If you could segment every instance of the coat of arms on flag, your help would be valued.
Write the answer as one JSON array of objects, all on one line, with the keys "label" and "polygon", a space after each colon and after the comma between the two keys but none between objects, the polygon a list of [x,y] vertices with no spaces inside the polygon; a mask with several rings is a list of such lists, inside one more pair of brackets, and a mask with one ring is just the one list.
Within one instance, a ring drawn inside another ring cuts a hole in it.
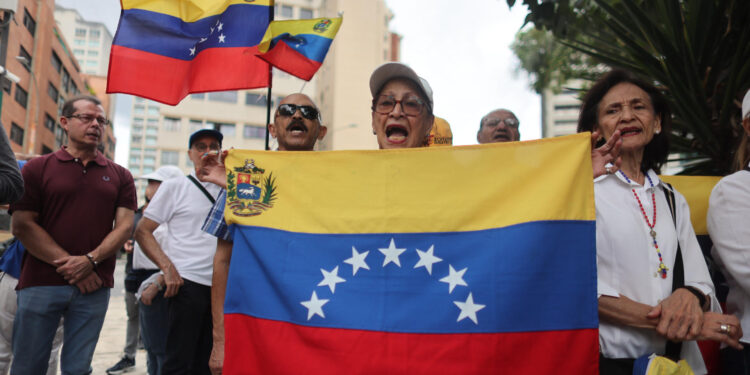
[{"label": "coat of arms on flag", "polygon": [[254,159],[247,159],[243,165],[230,170],[227,175],[227,205],[234,214],[241,217],[255,216],[272,207],[273,203],[276,199],[276,182],[271,172],[267,176],[265,170],[255,165]]}]

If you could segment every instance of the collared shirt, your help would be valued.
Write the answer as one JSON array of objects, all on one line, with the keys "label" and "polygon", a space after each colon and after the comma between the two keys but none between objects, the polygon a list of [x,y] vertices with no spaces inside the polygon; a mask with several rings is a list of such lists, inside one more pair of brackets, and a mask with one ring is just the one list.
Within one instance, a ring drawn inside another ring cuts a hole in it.
[{"label": "collared shirt", "polygon": [[[205,195],[188,177],[165,180],[160,186],[144,213],[145,217],[159,224],[167,223],[167,241],[169,248],[167,255],[175,266],[182,277],[189,280],[203,285],[210,286],[212,277],[213,259],[216,249],[216,238],[200,230],[205,218],[212,207],[212,203]],[[203,182],[203,186],[213,198],[218,195],[220,187],[214,184]],[[191,175],[195,178],[195,172],[191,170]]]},{"label": "collared shirt", "polygon": [[203,231],[228,242],[233,242],[233,236],[224,218],[224,213],[226,201],[226,190],[221,188],[221,191],[203,224],[202,229]]},{"label": "collared shirt", "polygon": [[[689,208],[684,197],[675,190],[676,226],[673,221],[663,188],[670,189],[649,169],[648,175],[654,184],[652,189],[647,179],[644,187],[634,182],[628,183],[620,173],[602,176],[595,180],[596,224],[598,296],[627,297],[637,302],[654,306],[672,294],[672,276],[678,241],[680,245],[683,259],[685,285],[695,287],[711,297],[712,309],[717,312],[721,311],[714,294],[712,282],[690,220]],[[666,341],[654,331],[617,325],[600,321],[599,332],[601,353],[607,358],[635,358],[650,353],[664,354]],[[657,234],[657,239],[664,263],[669,269],[665,280],[657,275],[659,260],[648,226],[631,189],[635,190],[649,219],[653,224],[653,189],[657,215],[654,229]],[[705,373],[705,367],[696,342],[690,341],[682,345],[682,356],[696,373]]]},{"label": "collared shirt", "polygon": [[[136,210],[136,198],[134,182],[129,171],[109,160],[99,153],[95,159],[84,166],[81,160],[71,156],[64,147],[56,152],[32,159],[22,168],[25,190],[23,198],[11,206],[11,211],[33,211],[39,214],[38,223],[52,238],[55,242],[71,255],[84,255],[95,249],[112,230],[117,207]],[[33,256],[27,250],[18,285],[19,290],[31,286],[69,285],[57,272],[55,267]],[[96,270],[106,287],[113,287],[114,256],[102,260]]]},{"label": "collared shirt", "polygon": [[742,170],[721,179],[713,189],[710,199],[707,220],[708,231],[713,242],[712,254],[727,280],[729,288],[726,304],[727,313],[736,315],[740,319],[744,334],[741,340],[747,345],[750,341],[750,226],[747,221],[750,216],[750,171]]}]

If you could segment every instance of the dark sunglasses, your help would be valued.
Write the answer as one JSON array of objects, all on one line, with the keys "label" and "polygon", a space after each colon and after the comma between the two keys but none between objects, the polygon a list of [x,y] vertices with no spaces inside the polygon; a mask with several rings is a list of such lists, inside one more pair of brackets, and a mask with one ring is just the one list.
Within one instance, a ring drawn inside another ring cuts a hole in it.
[{"label": "dark sunglasses", "polygon": [[310,120],[319,120],[319,113],[317,109],[311,106],[303,105],[301,106],[293,104],[283,104],[278,107],[278,114],[284,116],[289,117],[294,115],[298,109],[299,109],[303,117]]}]

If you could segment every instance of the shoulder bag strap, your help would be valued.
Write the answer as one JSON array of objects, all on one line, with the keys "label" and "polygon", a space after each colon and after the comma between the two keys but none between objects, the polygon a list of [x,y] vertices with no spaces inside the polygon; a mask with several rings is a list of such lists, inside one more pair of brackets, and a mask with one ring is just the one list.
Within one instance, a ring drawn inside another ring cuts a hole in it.
[{"label": "shoulder bag strap", "polygon": [[[679,234],[677,234],[677,250],[675,258],[675,262],[673,268],[673,277],[672,290],[674,293],[675,290],[684,286],[684,269],[680,245],[679,242]],[[677,232],[675,195],[670,184],[662,182],[670,188],[664,187],[663,189],[669,206],[675,229]],[[682,346],[682,342],[674,342],[667,339],[665,354],[665,356],[677,362],[679,360]]]},{"label": "shoulder bag strap", "polygon": [[211,196],[211,195],[205,188],[196,178],[191,175],[188,175],[187,178],[191,180],[203,193],[209,200],[213,205],[216,202],[214,197]]}]

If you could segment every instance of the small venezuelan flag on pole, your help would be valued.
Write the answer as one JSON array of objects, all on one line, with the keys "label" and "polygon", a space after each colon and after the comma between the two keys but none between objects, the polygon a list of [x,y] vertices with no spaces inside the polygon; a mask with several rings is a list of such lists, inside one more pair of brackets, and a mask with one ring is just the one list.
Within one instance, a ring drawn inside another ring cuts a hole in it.
[{"label": "small venezuelan flag on pole", "polygon": [[320,67],[341,25],[343,17],[336,18],[323,18],[303,20],[272,21],[259,46],[260,53],[259,57],[277,68],[302,79],[309,81]]}]

